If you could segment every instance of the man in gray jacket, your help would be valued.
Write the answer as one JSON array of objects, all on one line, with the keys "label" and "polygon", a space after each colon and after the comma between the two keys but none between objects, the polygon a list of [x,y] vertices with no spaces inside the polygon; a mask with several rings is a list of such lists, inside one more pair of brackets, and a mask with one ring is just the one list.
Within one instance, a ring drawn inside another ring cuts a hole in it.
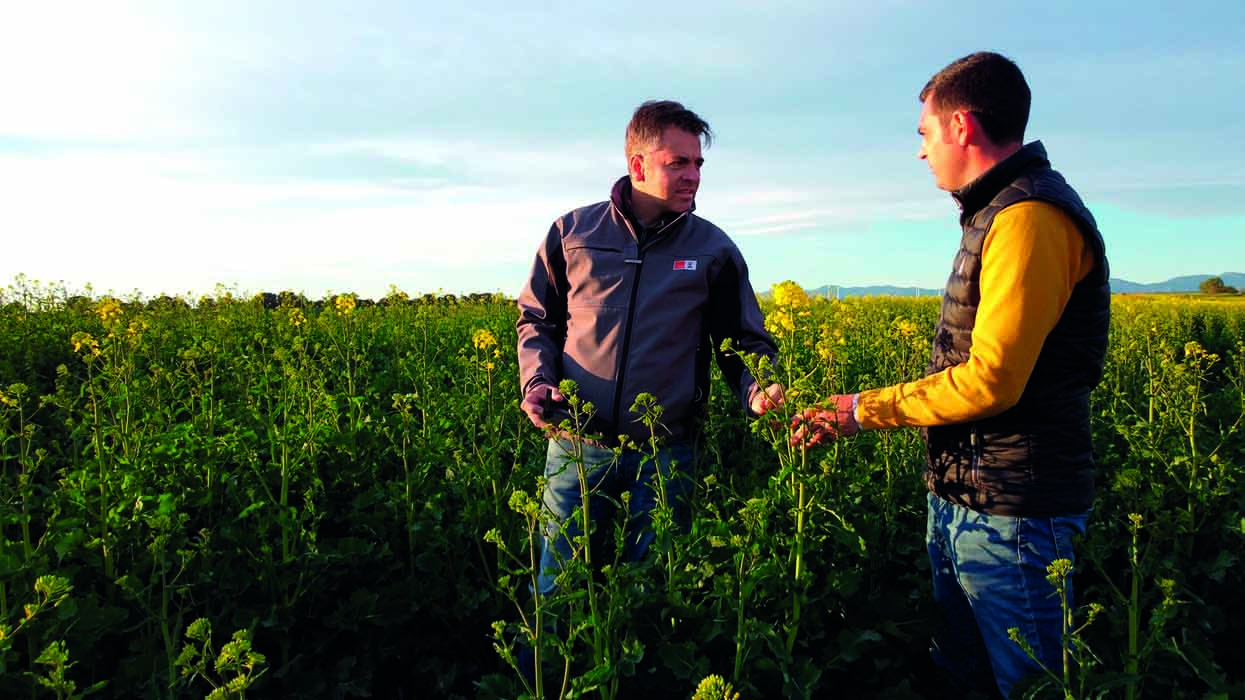
[{"label": "man in gray jacket", "polygon": [[[782,387],[774,383],[762,390],[736,354],[720,351],[722,340],[731,339],[734,350],[774,358],[778,348],[768,334],[740,251],[722,230],[693,213],[703,160],[701,140],[708,146],[712,135],[707,122],[675,101],[651,101],[636,109],[626,132],[627,176],[616,181],[609,200],[575,210],[555,221],[537,253],[530,278],[519,298],[518,353],[524,410],[534,425],[550,433],[542,500],[551,517],[544,537],[538,594],[549,594],[565,561],[586,554],[572,544],[581,530],[571,517],[582,502],[579,467],[591,497],[589,515],[597,525],[589,552],[608,527],[613,502],[629,504],[624,559],[637,562],[653,542],[652,515],[662,493],[673,511],[675,526],[687,530],[697,439],[709,395],[709,356],[715,354],[722,374],[753,416],[782,403]],[[575,436],[564,433],[556,425],[568,412],[558,384],[567,379],[575,381],[578,399],[594,407]],[[641,393],[653,394],[662,411],[657,426],[649,427],[631,408]],[[656,459],[643,459],[654,435],[660,446]]]}]

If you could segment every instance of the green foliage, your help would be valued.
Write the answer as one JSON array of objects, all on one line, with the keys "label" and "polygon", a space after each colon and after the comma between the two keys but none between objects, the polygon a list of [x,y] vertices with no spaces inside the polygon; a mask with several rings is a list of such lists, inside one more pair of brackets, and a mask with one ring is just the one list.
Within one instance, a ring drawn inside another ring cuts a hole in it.
[{"label": "green foliage", "polygon": [[1238,290],[1234,287],[1227,285],[1221,277],[1213,276],[1205,280],[1199,284],[1199,289],[1201,293],[1210,295],[1225,294],[1239,294]]},{"label": "green foliage", "polygon": [[[938,305],[931,299],[811,299],[787,289],[765,311],[783,353],[777,365],[746,357],[754,372],[788,386],[787,404],[766,419],[746,420],[732,389],[719,383],[711,397],[691,533],[678,535],[658,513],[660,547],[644,563],[623,564],[615,541],[570,563],[558,596],[541,602],[530,597],[544,521],[539,498],[545,439],[519,411],[513,303],[497,296],[408,298],[396,290],[375,305],[349,294],[316,302],[289,293],[242,301],[225,291],[199,301],[92,299],[23,282],[0,296],[0,697],[268,697],[685,697],[695,687],[712,697],[915,697],[929,636],[937,625],[924,550],[923,449],[916,431],[869,433],[809,451],[787,441],[790,416],[832,394],[913,379],[922,375]],[[1098,618],[1071,626],[1078,655],[1047,689],[1083,697],[1200,698],[1240,693],[1245,575],[1245,306],[1116,298],[1106,377],[1092,398],[1099,490],[1089,530],[1078,550],[1074,619]],[[523,644],[541,651],[541,682],[525,686],[515,657]],[[656,386],[631,416],[656,431],[662,418]],[[580,432],[593,408],[574,399],[563,429]],[[241,632],[217,648],[209,620]]]},{"label": "green foliage", "polygon": [[245,700],[247,690],[265,670],[266,658],[252,649],[250,633],[246,630],[234,631],[230,642],[223,645],[219,653],[213,650],[211,624],[206,618],[198,618],[187,627],[185,637],[193,643],[185,644],[175,663],[182,677],[192,681],[196,678],[205,680],[212,688],[206,700]]}]

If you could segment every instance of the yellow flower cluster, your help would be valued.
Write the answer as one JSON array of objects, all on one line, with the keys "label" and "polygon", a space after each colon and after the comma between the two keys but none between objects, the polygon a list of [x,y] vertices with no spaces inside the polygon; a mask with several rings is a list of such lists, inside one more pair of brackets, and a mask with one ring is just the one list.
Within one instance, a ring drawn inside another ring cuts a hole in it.
[{"label": "yellow flower cluster", "polygon": [[100,301],[95,310],[95,311],[102,321],[107,324],[119,318],[122,314],[122,308],[120,302],[113,298],[109,297]]},{"label": "yellow flower cluster", "polygon": [[489,329],[477,329],[472,336],[472,343],[475,348],[482,350],[486,350],[491,347],[497,345],[497,340],[494,334]]},{"label": "yellow flower cluster", "polygon": [[768,330],[776,335],[785,335],[794,332],[795,326],[795,321],[793,315],[787,310],[776,310],[767,316],[765,324]]},{"label": "yellow flower cluster", "polygon": [[907,338],[916,335],[918,331],[917,326],[910,320],[901,317],[894,320],[892,324],[892,329],[897,336],[901,338]]},{"label": "yellow flower cluster", "polygon": [[27,391],[27,387],[21,384],[10,385],[8,392],[0,390],[0,405],[7,406],[11,408],[19,408],[19,403],[18,398]]},{"label": "yellow flower cluster", "polygon": [[822,324],[819,328],[819,337],[814,346],[817,355],[823,362],[828,363],[832,361],[838,351],[837,346],[842,346],[846,344],[842,328],[833,327],[827,324]]},{"label": "yellow flower cluster", "polygon": [[390,284],[388,292],[385,297],[385,300],[391,303],[403,303],[409,300],[409,295],[405,292],[398,288],[396,284]]},{"label": "yellow flower cluster", "polygon": [[734,689],[732,685],[724,680],[720,675],[709,675],[700,682],[693,696],[693,700],[739,700],[740,696]]},{"label": "yellow flower cluster", "polygon": [[302,327],[306,322],[306,318],[302,310],[297,307],[291,307],[288,313],[288,319],[290,324],[296,328]]},{"label": "yellow flower cluster", "polygon": [[1208,352],[1201,344],[1196,341],[1188,341],[1184,347],[1185,362],[1193,362],[1204,361],[1208,366],[1218,362],[1219,358],[1218,354]]},{"label": "yellow flower cluster", "polygon": [[73,334],[71,338],[71,342],[74,352],[83,352],[88,354],[93,357],[100,354],[99,342],[90,334],[85,332],[80,331]]},{"label": "yellow flower cluster", "polygon": [[772,289],[772,297],[775,305],[781,308],[794,308],[806,306],[810,303],[810,299],[806,291],[798,284],[789,280],[775,284]]},{"label": "yellow flower cluster", "polygon": [[356,309],[356,297],[352,294],[344,294],[336,297],[334,302],[337,313],[344,316],[349,315]]}]

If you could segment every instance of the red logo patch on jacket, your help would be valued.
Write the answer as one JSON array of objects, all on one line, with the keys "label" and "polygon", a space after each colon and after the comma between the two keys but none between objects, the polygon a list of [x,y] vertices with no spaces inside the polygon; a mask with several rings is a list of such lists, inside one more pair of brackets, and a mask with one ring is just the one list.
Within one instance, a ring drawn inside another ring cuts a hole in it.
[{"label": "red logo patch on jacket", "polygon": [[694,259],[687,259],[685,260],[675,260],[673,263],[673,270],[685,270],[692,271],[696,270],[697,261]]}]

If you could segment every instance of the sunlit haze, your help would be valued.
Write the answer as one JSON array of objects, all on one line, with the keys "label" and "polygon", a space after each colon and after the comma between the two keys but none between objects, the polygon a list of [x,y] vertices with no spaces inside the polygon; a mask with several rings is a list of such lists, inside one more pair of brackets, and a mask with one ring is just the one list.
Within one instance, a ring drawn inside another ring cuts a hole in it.
[{"label": "sunlit haze", "polygon": [[220,284],[245,292],[295,290],[312,296],[349,291],[376,298],[393,286],[408,292],[519,292],[540,239],[562,212],[602,199],[625,169],[622,132],[633,108],[645,99],[676,98],[708,120],[717,136],[706,157],[697,212],[732,234],[747,259],[758,291],[787,278],[803,284],[942,286],[958,241],[955,206],[917,159],[918,91],[933,72],[959,56],[984,48],[1007,54],[1025,71],[1035,96],[1027,140],[1039,139],[1100,220],[1115,277],[1149,283],[1175,276],[1245,270],[1245,173],[1238,144],[1245,122],[1244,2],[1002,2],[693,2],[662,5],[658,15],[626,3],[222,2],[7,3],[0,15],[0,65],[6,66],[0,124],[0,287],[18,276],[117,294],[206,293]]}]

